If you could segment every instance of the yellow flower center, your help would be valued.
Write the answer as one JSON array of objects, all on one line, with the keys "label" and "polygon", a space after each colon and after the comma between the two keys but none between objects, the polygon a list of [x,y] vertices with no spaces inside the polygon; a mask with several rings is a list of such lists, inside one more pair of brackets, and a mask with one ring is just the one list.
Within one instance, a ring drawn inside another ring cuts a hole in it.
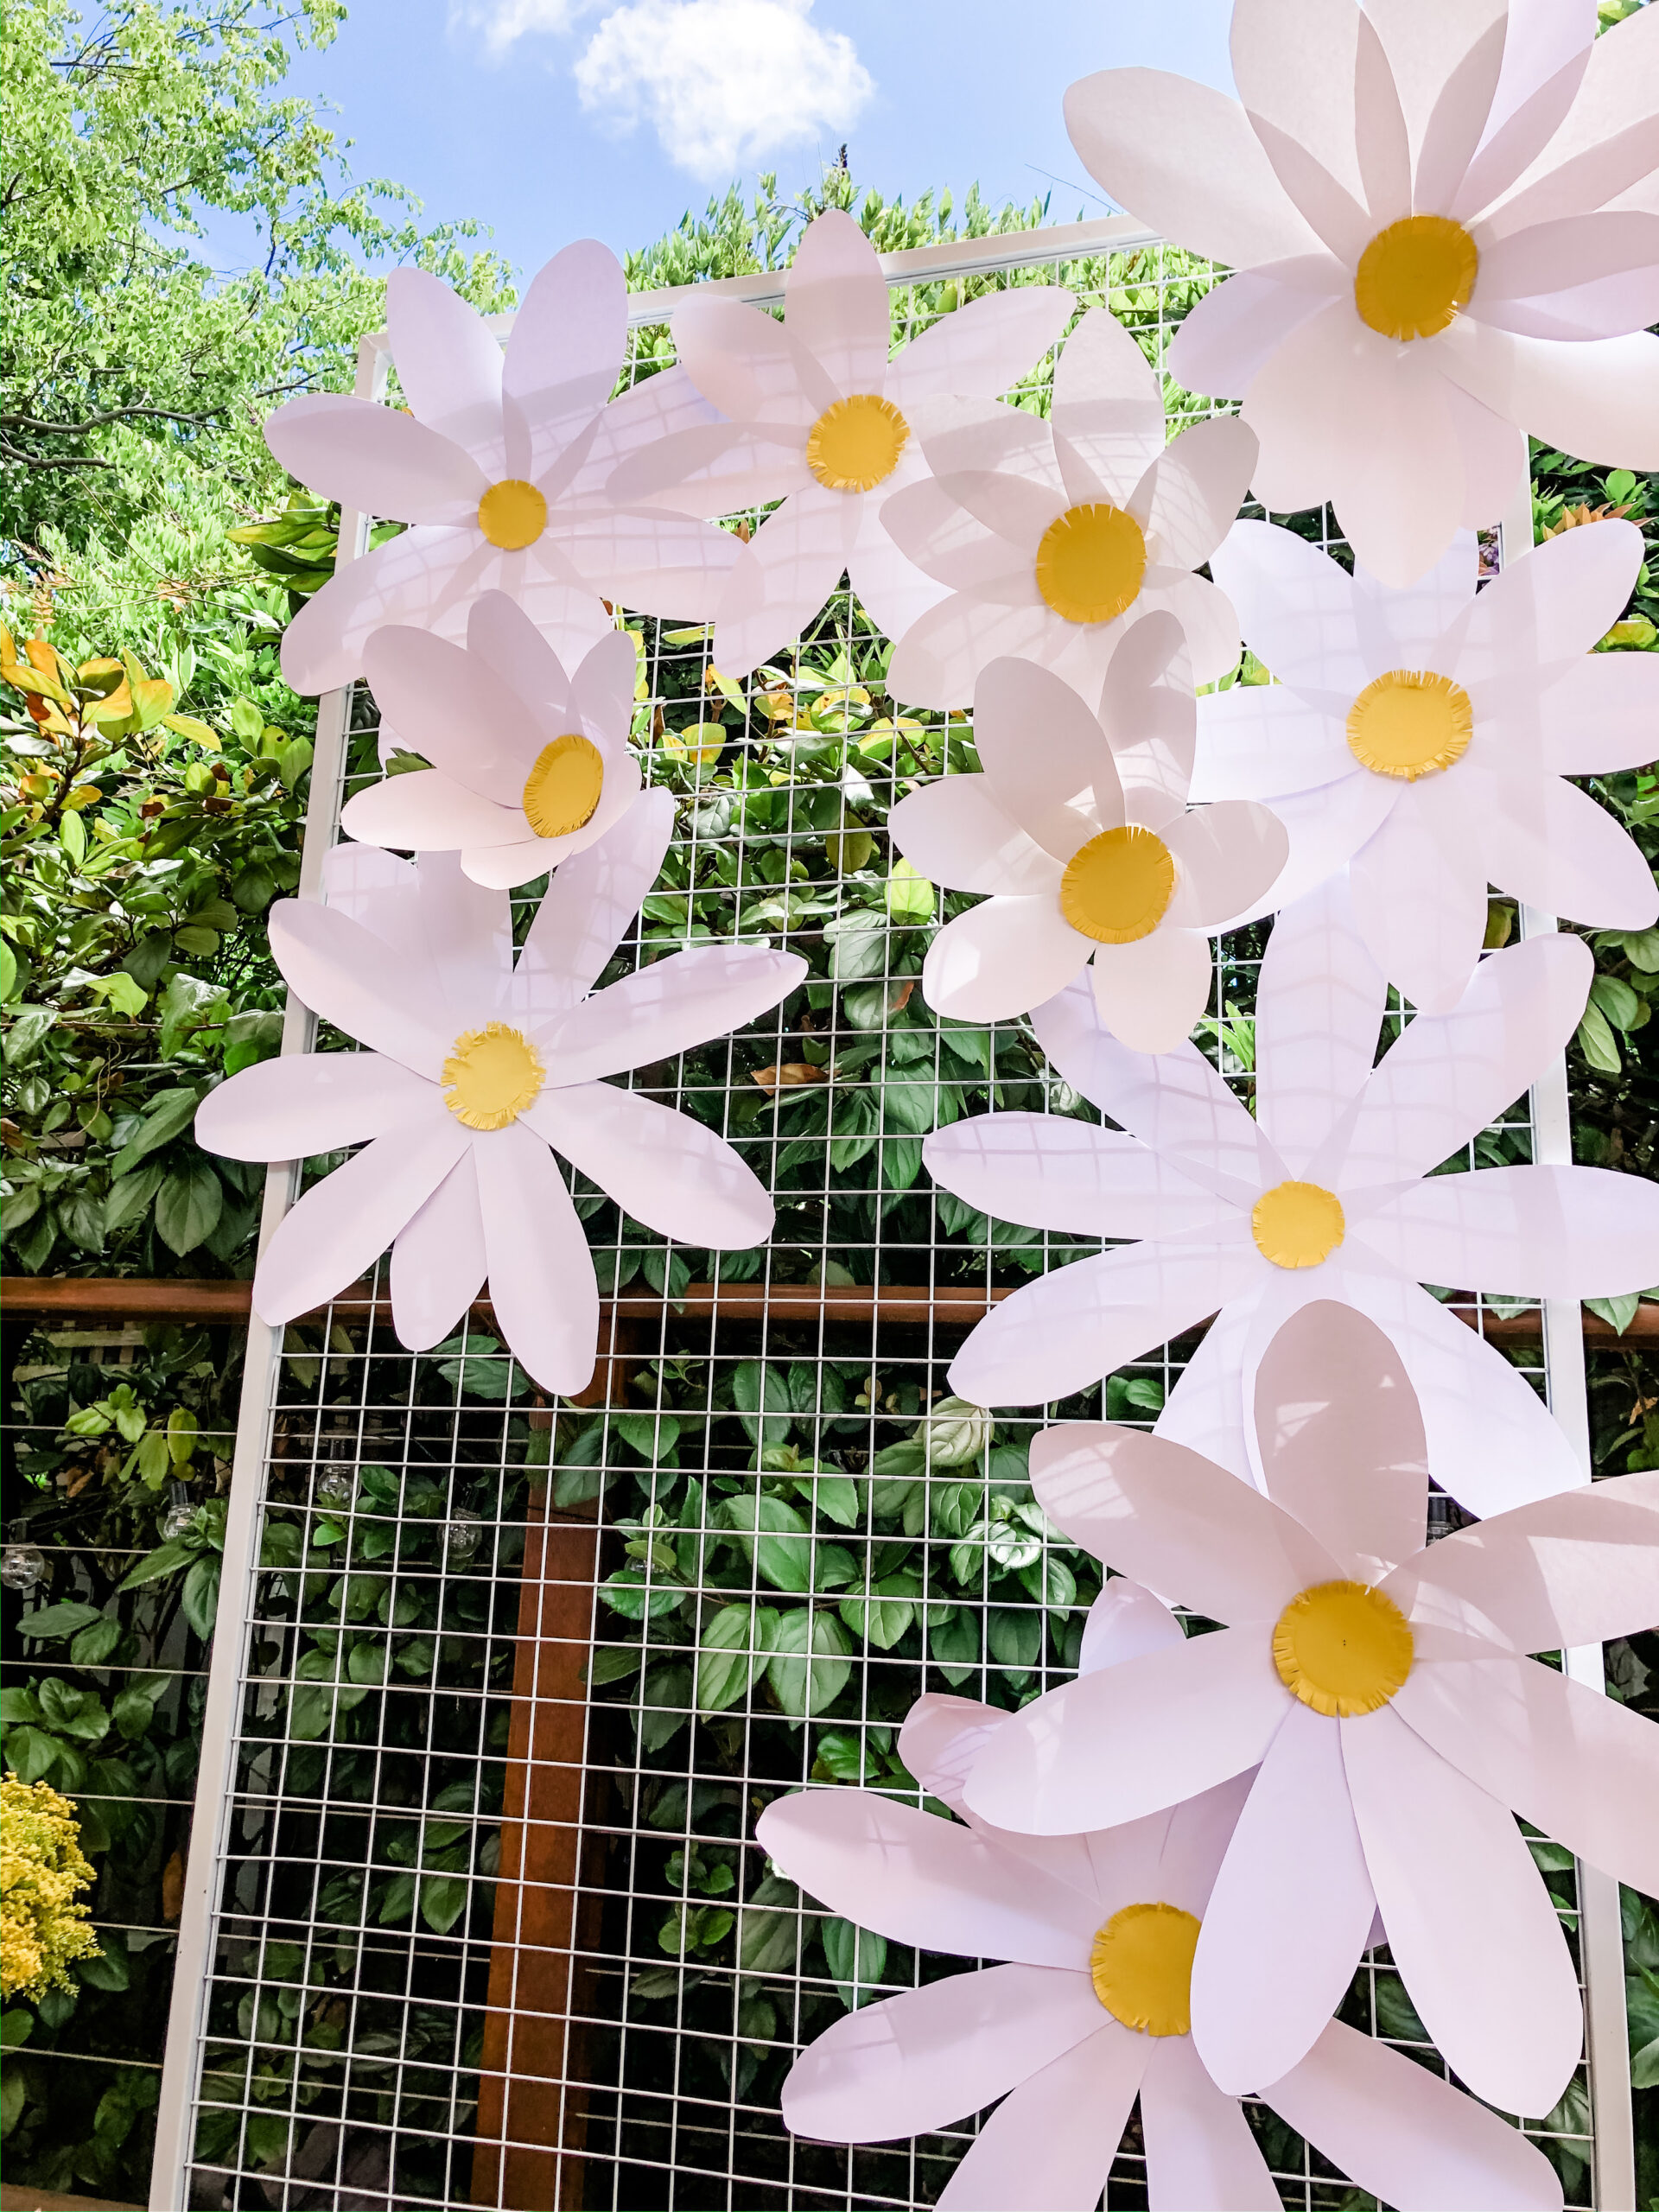
[{"label": "yellow flower center", "polygon": [[1345,1231],[1344,1211],[1336,1194],[1319,1185],[1287,1179],[1263,1193],[1252,1210],[1251,1228],[1258,1249],[1272,1264],[1289,1270],[1320,1265],[1343,1241]]},{"label": "yellow flower center", "polygon": [[505,1127],[534,1103],[543,1087],[546,1073],[535,1047],[518,1029],[493,1020],[481,1029],[466,1032],[458,1037],[442,1067],[442,1079],[447,1085],[446,1104],[464,1124],[476,1130],[494,1130]]},{"label": "yellow flower center", "polygon": [[819,416],[809,435],[805,452],[806,461],[817,481],[826,488],[842,492],[866,492],[883,482],[895,469],[910,436],[909,427],[902,413],[890,402],[876,395],[861,394],[839,400]]},{"label": "yellow flower center", "polygon": [[1109,830],[1088,841],[1067,863],[1059,891],[1064,918],[1077,931],[1100,943],[1123,944],[1141,939],[1155,930],[1167,908],[1175,884],[1174,861],[1168,848],[1157,835],[1136,824]]},{"label": "yellow flower center", "polygon": [[593,816],[601,800],[604,774],[603,755],[586,736],[569,733],[553,741],[540,750],[524,786],[522,808],[537,836],[545,838],[564,836],[582,827]]},{"label": "yellow flower center", "polygon": [[538,539],[546,526],[548,511],[545,499],[535,485],[523,480],[506,479],[491,486],[481,498],[478,510],[478,524],[488,542],[501,550],[520,550]]},{"label": "yellow flower center", "polygon": [[1356,760],[1367,769],[1381,775],[1410,781],[1448,768],[1466,752],[1473,731],[1472,705],[1465,690],[1450,679],[1438,674],[1395,670],[1376,678],[1357,696],[1346,720],[1347,745]]},{"label": "yellow flower center", "polygon": [[1371,239],[1360,257],[1355,280],[1355,306],[1363,322],[1383,336],[1404,341],[1433,335],[1446,329],[1470,301],[1478,270],[1478,251],[1470,233],[1452,219],[1433,214],[1417,214],[1390,224]]},{"label": "yellow flower center", "polygon": [[1377,1711],[1390,1700],[1407,1680],[1414,1659],[1414,1637],[1404,1614],[1383,1592],[1353,1580],[1341,1580],[1310,1587],[1295,1597],[1279,1617],[1273,1636],[1273,1657],[1281,1681],[1301,1702],[1326,1717],[1350,1718]]},{"label": "yellow flower center", "polygon": [[1140,593],[1147,563],[1146,538],[1134,518],[1122,509],[1103,502],[1071,507],[1048,526],[1040,541],[1035,563],[1036,582],[1047,605],[1064,619],[1080,625],[1110,621],[1125,612]]},{"label": "yellow flower center", "polygon": [[1100,2004],[1127,2028],[1158,2037],[1190,2033],[1190,1983],[1200,1922],[1192,1914],[1162,1902],[1133,1904],[1117,1911],[1096,1932],[1091,1948],[1090,1970],[1094,1992]]}]

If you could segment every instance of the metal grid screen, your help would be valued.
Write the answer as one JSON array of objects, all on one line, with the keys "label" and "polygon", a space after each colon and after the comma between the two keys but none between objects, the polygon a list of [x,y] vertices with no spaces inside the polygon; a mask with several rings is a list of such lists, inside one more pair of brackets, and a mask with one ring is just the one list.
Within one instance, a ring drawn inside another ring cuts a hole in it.
[{"label": "metal grid screen", "polygon": [[[633,1078],[737,1141],[778,1198],[771,1249],[724,1258],[664,1246],[577,1179],[607,1303],[597,1377],[582,1403],[544,1402],[478,1312],[452,1343],[416,1357],[392,1337],[383,1279],[261,1348],[255,1326],[153,2202],[208,2206],[918,2206],[935,2202],[973,2129],[851,2152],[792,2140],[778,2117],[779,2088],[797,2051],[849,2005],[963,1967],[865,1935],[803,1899],[751,1841],[759,1809],[783,1791],[859,1782],[917,1798],[895,1750],[903,1713],[929,1688],[1014,1707],[1071,1673],[1099,1570],[1045,1522],[1027,1480],[1030,1437],[1049,1419],[1154,1420],[1195,1337],[1044,1413],[935,1418],[950,1358],[992,1294],[1086,1248],[979,1217],[927,1184],[919,1151],[926,1130],[995,1104],[1085,1114],[1019,1024],[988,1031],[934,1020],[917,985],[938,898],[891,876],[883,822],[899,779],[976,766],[969,718],[908,711],[885,695],[887,646],[843,588],[798,650],[734,687],[714,673],[703,634],[641,622],[637,736],[648,775],[682,802],[668,869],[620,959],[627,968],[702,936],[766,938],[808,954],[813,979],[750,1031]],[[898,257],[895,335],[980,290],[1058,277],[1160,346],[1209,271],[1118,222]],[[1248,1099],[1258,931],[1220,943],[1206,1047]],[[1368,2203],[1264,2108],[1252,2113],[1287,2206]],[[1572,2206],[1592,2202],[1592,2093],[1582,2071],[1562,2107],[1526,2123],[1556,2158]],[[1438,2064],[1384,1953],[1369,1954],[1344,2016]],[[378,772],[367,698],[340,707],[339,776],[314,798],[310,883],[344,790]],[[1471,1148],[1484,1164],[1532,1156],[1526,1102]],[[1134,2126],[1106,2191],[1113,2207],[1147,2201]],[[666,353],[658,303],[636,302],[638,367]],[[1576,1926],[1575,1869],[1540,1842],[1563,1914]],[[274,1170],[267,1230],[290,1198],[291,1179]],[[747,281],[747,297],[776,299],[777,276]],[[1021,397],[1042,406],[1052,362]]]}]

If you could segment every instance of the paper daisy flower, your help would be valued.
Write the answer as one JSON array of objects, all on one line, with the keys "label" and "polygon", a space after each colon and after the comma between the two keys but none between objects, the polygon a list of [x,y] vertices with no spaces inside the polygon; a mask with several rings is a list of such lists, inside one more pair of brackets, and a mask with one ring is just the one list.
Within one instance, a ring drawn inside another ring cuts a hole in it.
[{"label": "paper daisy flower", "polygon": [[414,852],[459,850],[466,874],[483,885],[508,888],[534,880],[604,836],[639,796],[642,779],[629,747],[637,659],[632,638],[613,630],[589,651],[572,677],[522,610],[503,594],[491,591],[473,602],[465,649],[423,631],[399,626],[375,632],[365,649],[365,671],[382,714],[382,752],[389,737],[438,765],[395,775],[353,796],[341,813],[342,827],[353,839]]},{"label": "paper daisy flower", "polygon": [[1046,1274],[1013,1292],[972,1332],[950,1370],[952,1389],[982,1405],[1022,1404],[1061,1399],[1215,1315],[1159,1421],[1160,1432],[1195,1446],[1250,1481],[1262,1477],[1247,1412],[1261,1354],[1285,1317],[1312,1300],[1339,1300],[1366,1313],[1395,1342],[1422,1404],[1438,1479],[1472,1511],[1487,1513],[1583,1480],[1571,1449],[1524,1376],[1421,1286],[1571,1300],[1629,1293],[1659,1278],[1659,1187],[1640,1178],[1586,1166],[1516,1166],[1435,1173],[1510,1105],[1565,1046],[1582,1012],[1593,963],[1581,939],[1538,938],[1487,957],[1453,1013],[1417,1016],[1374,1066],[1386,994],[1336,886],[1279,918],[1258,983],[1255,1117],[1192,1046],[1148,1060],[1108,1035],[1086,984],[1071,985],[1034,1015],[1035,1034],[1064,1079],[1120,1126],[1109,1130],[1060,1116],[992,1113],[930,1135],[923,1156],[935,1181],[986,1214],[1071,1236],[1137,1240]]},{"label": "paper daisy flower", "polygon": [[1140,1821],[1258,1767],[1198,1934],[1190,1999],[1196,2050],[1220,2088],[1241,2094],[1277,2079],[1315,2043],[1347,1988],[1379,1910],[1395,1964],[1434,2044],[1472,2092],[1506,2112],[1538,2115],[1553,2109],[1580,2059],[1583,2021],[1574,1967],[1552,1900],[1513,1813],[1615,1878],[1651,1891],[1659,1881],[1659,1728],[1527,1656],[1632,1634],[1659,1619],[1659,1473],[1630,1475],[1522,1506],[1425,1546],[1428,1469],[1439,1477],[1400,1357],[1374,1325],[1345,1306],[1319,1302],[1289,1319],[1262,1359],[1255,1396],[1267,1496],[1185,1446],[1109,1423],[1052,1428],[1033,1446],[1032,1480],[1043,1508],[1071,1540],[1224,1627],[1046,1694],[1005,1722],[974,1761],[965,1795],[982,1819],[1046,1835]]},{"label": "paper daisy flower", "polygon": [[271,1059],[232,1077],[201,1103],[195,1130],[207,1149],[255,1161],[308,1157],[363,1143],[365,1148],[306,1192],[261,1255],[253,1288],[255,1311],[274,1326],[326,1302],[370,1268],[391,1243],[393,1324],[407,1347],[424,1350],[453,1331],[487,1279],[498,1325],[520,1364],[545,1389],[569,1395],[591,1377],[598,1325],[598,1290],[588,1245],[556,1153],[657,1233],[715,1249],[755,1244],[772,1232],[772,1200],[735,1151],[697,1122],[604,1079],[717,1038],[775,1006],[805,973],[800,958],[754,947],[696,946],[595,991],[593,987],[658,873],[672,826],[672,798],[649,793],[607,838],[575,855],[556,872],[515,963],[508,896],[471,882],[453,855],[428,855],[417,866],[359,846],[331,854],[329,905],[283,901],[270,912],[271,951],[303,1004],[367,1049]]},{"label": "paper daisy flower", "polygon": [[875,251],[851,216],[831,208],[808,226],[785,280],[784,321],[747,304],[715,299],[689,303],[673,317],[672,334],[684,372],[725,421],[673,434],[622,464],[610,483],[613,497],[713,516],[782,500],[740,555],[720,597],[712,648],[715,664],[729,677],[745,675],[802,632],[848,574],[855,593],[881,631],[895,638],[944,593],[899,552],[880,520],[883,500],[925,477],[927,466],[910,416],[918,404],[943,394],[992,399],[1014,385],[1062,334],[1076,301],[1059,286],[1022,287],[979,298],[950,314],[889,357],[890,295]]},{"label": "paper daisy flower", "polygon": [[738,549],[730,536],[685,518],[616,505],[605,485],[621,457],[677,423],[709,416],[682,376],[657,377],[607,406],[626,355],[626,283],[609,249],[588,240],[566,248],[542,270],[526,291],[505,353],[480,315],[431,274],[404,267],[387,279],[388,334],[408,412],[338,393],[306,394],[275,411],[264,431],[277,462],[312,490],[362,512],[415,526],[341,569],[296,617],[282,640],[283,674],[298,691],[318,693],[356,678],[368,635],[379,627],[407,624],[459,640],[477,594],[499,588],[519,602],[570,666],[613,626],[606,601],[691,621],[706,619]]},{"label": "paper daisy flower", "polygon": [[1223,416],[1193,424],[1166,444],[1161,383],[1133,337],[1099,308],[1080,321],[1058,358],[1049,420],[1003,404],[936,401],[918,419],[931,478],[892,494],[881,518],[901,551],[950,593],[901,635],[889,666],[888,689],[899,699],[938,709],[966,705],[979,672],[995,658],[1020,656],[1054,671],[1087,699],[1097,699],[1107,665],[1129,621],[1146,612],[1169,611],[1183,624],[1198,683],[1217,681],[1237,662],[1238,626],[1223,594],[1192,571],[1205,563],[1234,523],[1255,462],[1255,438],[1239,422]]},{"label": "paper daisy flower", "polygon": [[[990,1828],[962,1802],[962,1784],[1007,1716],[957,1698],[924,1697],[901,1732],[901,1756],[926,1789],[963,1816],[962,1826],[872,1793],[834,1789],[780,1800],[760,1816],[759,1839],[785,1871],[831,1911],[917,1948],[1010,1962],[943,1979],[847,2015],[803,2053],[782,2093],[785,2124],[806,2137],[848,2143],[932,2133],[1005,2095],[938,2199],[950,2212],[1093,2212],[1138,2095],[1151,2203],[1190,2212],[1266,2212],[1281,2200],[1243,2107],[1208,2073],[1192,2037],[1192,1972],[1215,1879],[1248,1785],[1248,1777],[1109,1832],[1047,1839]],[[1518,2132],[1408,2058],[1332,2020],[1301,2057],[1264,2088],[1266,2103],[1363,2188],[1405,2212],[1560,2207],[1561,2190],[1547,2159]],[[1182,1659],[1180,1627],[1148,1592],[1115,1580],[1100,1604],[1128,1596],[1143,1635],[1091,1656],[1132,1675],[1139,1650]],[[1278,1961],[1247,1993],[1270,2007],[1285,1967]]]},{"label": "paper daisy flower", "polygon": [[1238,610],[1246,642],[1279,681],[1211,694],[1200,702],[1194,798],[1267,800],[1291,830],[1291,861],[1274,894],[1286,906],[1345,865],[1361,934],[1382,971],[1417,1007],[1440,1012],[1457,1001],[1478,958],[1487,920],[1489,883],[1538,909],[1599,927],[1641,931],[1659,918],[1659,888],[1641,851],[1612,814],[1564,779],[1637,767],[1659,750],[1659,659],[1644,654],[1591,652],[1624,609],[1643,557],[1642,534],[1626,521],[1607,520],[1554,537],[1477,593],[1478,547],[1467,533],[1417,585],[1392,592],[1360,570],[1354,575],[1287,530],[1241,522],[1213,559],[1213,573]]},{"label": "paper daisy flower", "polygon": [[1059,677],[1027,660],[995,660],[981,673],[975,691],[975,738],[985,772],[950,775],[909,793],[890,814],[893,842],[922,875],[950,889],[992,895],[945,925],[925,956],[923,992],[936,1012],[974,1021],[1009,1020],[1054,995],[1088,964],[1101,1020],[1125,1044],[1140,1052],[1163,1052],[1185,1039],[1208,1001],[1213,965],[1209,931],[1240,910],[1260,906],[1283,865],[1287,841],[1275,817],[1263,807],[1234,802],[1189,814],[1185,804],[1192,761],[1195,707],[1185,639],[1174,616],[1152,613],[1129,627],[1109,667],[1098,716]]},{"label": "paper daisy flower", "polygon": [[1073,145],[1114,200],[1179,245],[1238,270],[1194,307],[1170,346],[1169,373],[1189,390],[1238,400],[1262,446],[1253,489],[1270,511],[1300,510],[1329,499],[1358,558],[1390,585],[1408,585],[1433,564],[1458,529],[1494,523],[1526,478],[1528,432],[1587,461],[1659,468],[1659,340],[1643,333],[1659,315],[1659,24],[1644,11],[1598,39],[1594,8],[1569,4],[1452,11],[1422,0],[1363,13],[1352,0],[1334,0],[1313,20],[1272,0],[1236,0],[1230,46],[1240,101],[1160,71],[1109,70],[1071,86],[1065,107]]}]

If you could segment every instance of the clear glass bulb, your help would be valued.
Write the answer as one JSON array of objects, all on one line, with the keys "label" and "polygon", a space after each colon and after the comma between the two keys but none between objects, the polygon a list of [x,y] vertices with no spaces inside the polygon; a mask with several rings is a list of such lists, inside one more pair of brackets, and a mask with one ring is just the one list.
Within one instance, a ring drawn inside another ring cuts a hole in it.
[{"label": "clear glass bulb", "polygon": [[445,1554],[452,1563],[461,1564],[470,1560],[477,1552],[482,1535],[482,1516],[472,1508],[461,1507],[455,1510],[446,1528],[444,1540]]},{"label": "clear glass bulb", "polygon": [[9,1589],[23,1593],[35,1587],[46,1573],[46,1560],[39,1548],[29,1543],[8,1543],[0,1555],[0,1583]]},{"label": "clear glass bulb", "polygon": [[351,1506],[356,1495],[354,1477],[344,1468],[332,1467],[325,1470],[315,1481],[315,1492],[318,1503],[325,1506],[344,1510]]}]

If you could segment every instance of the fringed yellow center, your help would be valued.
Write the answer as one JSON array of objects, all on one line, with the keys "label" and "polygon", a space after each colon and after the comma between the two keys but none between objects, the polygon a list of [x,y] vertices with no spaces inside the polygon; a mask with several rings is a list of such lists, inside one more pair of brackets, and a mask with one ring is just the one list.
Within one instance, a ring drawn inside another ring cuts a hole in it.
[{"label": "fringed yellow center", "polygon": [[545,1071],[535,1047],[518,1029],[493,1020],[481,1029],[466,1032],[458,1037],[442,1069],[448,1107],[466,1126],[479,1130],[496,1130],[505,1127],[534,1103],[545,1081]]},{"label": "fringed yellow center", "polygon": [[1468,693],[1449,678],[1434,673],[1395,670],[1377,677],[1358,695],[1347,717],[1346,734],[1350,751],[1362,766],[1380,775],[1412,781],[1452,766],[1466,751],[1472,735],[1473,713]]},{"label": "fringed yellow center", "polygon": [[1100,503],[1072,506],[1049,525],[1039,542],[1035,567],[1037,586],[1048,606],[1063,619],[1077,624],[1096,624],[1115,620],[1131,606],[1140,593],[1147,564],[1146,538],[1133,516],[1110,504]]},{"label": "fringed yellow center", "polygon": [[911,435],[905,416],[892,403],[878,396],[862,393],[838,401],[820,416],[809,435],[805,452],[806,461],[817,481],[826,488],[842,492],[866,492],[882,483],[895,469]]},{"label": "fringed yellow center", "polygon": [[1252,1209],[1251,1224],[1255,1242],[1264,1257],[1276,1266],[1291,1270],[1309,1268],[1321,1264],[1344,1240],[1346,1217],[1338,1196],[1322,1186],[1304,1181],[1286,1180],[1263,1193]]},{"label": "fringed yellow center", "polygon": [[523,480],[507,479],[493,485],[481,498],[478,510],[478,524],[488,542],[501,550],[519,550],[539,539],[546,525],[548,512],[545,498],[535,485]]},{"label": "fringed yellow center", "polygon": [[1190,1981],[1200,1923],[1194,1915],[1163,1902],[1134,1904],[1117,1911],[1095,1934],[1089,1967],[1094,1992],[1100,2004],[1127,2028],[1157,2037],[1190,2033]]},{"label": "fringed yellow center", "polygon": [[1328,1718],[1351,1718],[1377,1711],[1392,1699],[1407,1680],[1414,1660],[1414,1638],[1408,1622],[1393,1601],[1379,1589],[1344,1579],[1313,1586],[1300,1592],[1283,1611],[1273,1632],[1273,1658],[1281,1680],[1302,1703]]},{"label": "fringed yellow center", "polygon": [[1460,224],[1443,216],[1418,213],[1389,225],[1371,239],[1360,257],[1355,278],[1355,303],[1363,321],[1382,336],[1409,341],[1443,332],[1470,301],[1478,270],[1478,252],[1472,237]]},{"label": "fringed yellow center", "polygon": [[584,826],[599,805],[603,786],[604,762],[599,749],[585,736],[569,733],[551,741],[540,751],[526,780],[522,800],[524,812],[538,837],[553,838],[566,836]]},{"label": "fringed yellow center", "polygon": [[1059,892],[1063,915],[1075,930],[1100,943],[1122,944],[1140,940],[1155,930],[1166,910],[1175,886],[1175,867],[1169,849],[1157,835],[1136,824],[1109,830],[1088,841],[1067,863]]}]

